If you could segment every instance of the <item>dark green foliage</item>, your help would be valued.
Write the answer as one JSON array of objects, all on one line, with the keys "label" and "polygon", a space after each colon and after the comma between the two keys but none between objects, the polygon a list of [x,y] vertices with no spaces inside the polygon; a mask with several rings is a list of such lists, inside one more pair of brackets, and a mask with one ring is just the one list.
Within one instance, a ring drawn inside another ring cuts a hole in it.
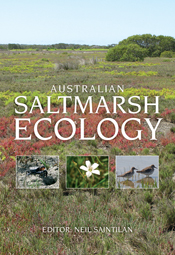
[{"label": "dark green foliage", "polygon": [[161,53],[160,57],[164,57],[171,58],[173,57],[173,52],[171,51],[165,51]]},{"label": "dark green foliage", "polygon": [[151,204],[153,200],[153,193],[149,192],[151,191],[146,191],[144,195],[145,197],[145,201]]},{"label": "dark green foliage", "polygon": [[174,229],[175,225],[175,209],[171,200],[165,200],[165,199],[160,202],[159,209],[163,215],[163,217],[164,225],[167,230],[170,229],[168,230]]},{"label": "dark green foliage", "polygon": [[7,46],[6,45],[2,45],[1,43],[0,48],[0,50],[6,50],[7,48]]},{"label": "dark green foliage", "polygon": [[171,113],[170,118],[171,118],[171,122],[174,123],[175,123],[175,113]]},{"label": "dark green foliage", "polygon": [[117,147],[113,147],[111,150],[111,154],[116,155],[121,155],[122,153],[121,149],[120,149]]},{"label": "dark green foliage", "polygon": [[139,61],[143,61],[145,56],[146,56],[146,50],[135,44],[129,44],[127,45],[118,45],[113,48],[110,48],[106,56],[106,60],[109,61],[133,61],[131,62]]},{"label": "dark green foliage", "polygon": [[131,36],[126,39],[125,39],[120,42],[119,41],[119,45],[127,45],[133,43],[138,45],[143,48],[147,49],[147,56],[151,57],[155,56],[154,57],[160,56],[161,53],[165,51],[175,51],[175,40],[173,37],[160,35],[161,36],[157,36],[149,34],[144,34],[142,35],[135,35]]},{"label": "dark green foliage", "polygon": [[40,50],[44,49],[48,50],[67,49],[73,49],[71,50],[78,49],[97,49],[107,49],[114,46],[116,45],[114,44],[104,46],[100,45],[89,45],[85,44],[83,45],[79,44],[75,44],[61,43],[49,45],[38,45],[34,44],[32,45],[26,44],[22,44],[11,43],[7,44],[0,44],[0,49],[7,49],[11,50],[16,49],[31,49]]},{"label": "dark green foliage", "polygon": [[139,210],[142,217],[143,218],[147,220],[151,218],[152,216],[151,210],[150,209],[150,205],[148,203],[144,203],[140,209],[141,210]]},{"label": "dark green foliage", "polygon": [[174,133],[175,133],[175,127],[173,127],[169,130]]},{"label": "dark green foliage", "polygon": [[159,57],[161,53],[161,51],[162,50],[158,49],[153,52],[152,53],[152,57]]},{"label": "dark green foliage", "polygon": [[144,148],[142,151],[142,155],[148,155],[149,153],[149,149],[148,148]]},{"label": "dark green foliage", "polygon": [[164,59],[163,62],[171,62],[171,60],[169,59]]},{"label": "dark green foliage", "polygon": [[90,145],[96,148],[97,148],[97,141],[95,140],[88,140],[88,145]]},{"label": "dark green foliage", "polygon": [[49,62],[49,60],[45,58],[42,58],[41,61]]},{"label": "dark green foliage", "polygon": [[168,143],[170,144],[166,145],[166,149],[168,152],[169,153],[175,154],[175,144],[173,143]]},{"label": "dark green foliage", "polygon": [[8,44],[8,48],[9,50],[16,49],[22,49],[23,48],[22,45],[13,43],[12,44]]}]

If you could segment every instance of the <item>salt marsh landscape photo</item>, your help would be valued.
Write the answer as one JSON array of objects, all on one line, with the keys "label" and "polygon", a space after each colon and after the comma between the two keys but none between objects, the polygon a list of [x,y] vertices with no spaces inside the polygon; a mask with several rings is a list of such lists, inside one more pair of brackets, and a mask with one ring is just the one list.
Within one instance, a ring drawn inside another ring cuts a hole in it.
[{"label": "salt marsh landscape photo", "polygon": [[1,2],[0,9],[0,230],[0,254],[5,255],[141,255],[175,255],[175,28],[175,1],[103,0],[75,1],[39,0],[21,1],[6,0]]}]

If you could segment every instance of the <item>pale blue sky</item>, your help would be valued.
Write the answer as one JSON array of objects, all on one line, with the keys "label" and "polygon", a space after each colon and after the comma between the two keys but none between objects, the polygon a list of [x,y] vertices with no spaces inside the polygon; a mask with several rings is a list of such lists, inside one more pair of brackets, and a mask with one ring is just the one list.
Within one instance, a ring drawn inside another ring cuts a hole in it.
[{"label": "pale blue sky", "polygon": [[34,44],[74,43],[94,45],[106,45],[118,42],[132,35],[148,33],[158,35],[167,35],[175,37],[175,17],[174,13],[175,7],[175,0],[169,0],[124,0],[120,1],[116,0],[91,0],[85,1],[81,0],[52,0],[48,1],[44,0],[7,0],[0,3],[0,44],[7,43]]}]

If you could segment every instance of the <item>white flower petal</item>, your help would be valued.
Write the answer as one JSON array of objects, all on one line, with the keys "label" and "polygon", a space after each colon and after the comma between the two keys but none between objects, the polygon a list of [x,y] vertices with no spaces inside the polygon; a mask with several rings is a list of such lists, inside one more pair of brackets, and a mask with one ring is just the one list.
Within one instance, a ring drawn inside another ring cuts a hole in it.
[{"label": "white flower petal", "polygon": [[100,175],[100,171],[98,170],[93,170],[92,173],[95,174]]},{"label": "white flower petal", "polygon": [[86,161],[86,165],[88,169],[91,167],[91,162],[90,161]]},{"label": "white flower petal", "polygon": [[88,168],[85,166],[80,166],[80,170],[81,169],[85,171],[88,171]]},{"label": "white flower petal", "polygon": [[99,165],[100,164],[95,163],[91,166],[92,170],[96,169]]},{"label": "white flower petal", "polygon": [[93,174],[89,171],[87,171],[86,174],[87,178],[88,178]]}]

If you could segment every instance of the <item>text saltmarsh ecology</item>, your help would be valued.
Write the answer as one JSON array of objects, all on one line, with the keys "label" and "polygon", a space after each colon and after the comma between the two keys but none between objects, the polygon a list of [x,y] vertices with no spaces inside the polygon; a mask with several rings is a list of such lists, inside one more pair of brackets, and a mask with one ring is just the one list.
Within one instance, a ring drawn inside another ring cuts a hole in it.
[{"label": "text saltmarsh ecology", "polygon": [[[51,96],[47,96],[47,111],[42,107],[42,103],[37,95],[35,97],[32,104],[31,109],[28,109],[26,96],[18,96],[15,100],[16,105],[21,107],[22,109],[15,108],[15,114],[25,114],[28,110],[31,115],[35,109],[39,109],[41,114],[45,113],[54,114],[64,113],[67,117],[69,107],[66,106],[69,105],[69,100],[73,104],[74,114],[86,113],[91,114],[99,114],[100,109],[104,109],[106,114],[116,114],[120,111],[124,114],[128,113],[132,114],[136,114],[141,112],[148,113],[148,107],[153,107],[155,115],[159,113],[159,96],[154,96],[154,102],[149,102],[149,97],[147,96],[144,97],[144,106],[141,107],[140,100],[140,96],[132,96],[127,99],[127,106],[129,103],[129,107],[125,108],[126,99],[122,96],[112,96],[112,109],[111,111],[106,101],[104,96],[101,96],[98,103],[94,108],[93,100],[93,96],[88,96],[85,103],[83,104],[78,96],[58,96],[58,106],[56,110],[51,108]],[[66,117],[58,119],[54,127],[54,132],[57,138],[61,140],[69,140],[75,136],[76,132],[76,124],[71,118]],[[115,139],[118,134],[119,130],[119,126],[116,119],[112,118],[104,118],[98,123],[97,128],[97,133],[99,137],[103,140],[110,140]],[[141,134],[142,130],[137,130],[137,136],[133,137],[129,137],[126,132],[126,124],[131,121],[134,121],[140,124],[143,124],[139,118],[129,118],[125,120],[121,126],[121,132],[124,138],[128,140],[134,140],[138,139],[141,140]],[[16,118],[16,135],[15,140],[31,140],[31,135],[28,137],[20,137],[20,130],[27,131],[27,127],[22,124],[23,121],[30,123],[30,118]],[[51,118],[41,118],[35,123],[34,128],[34,133],[37,138],[41,140],[48,140],[52,139],[52,136],[46,137],[40,136],[38,125],[41,121],[47,124],[52,124]],[[63,137],[59,132],[59,126],[63,121],[67,121],[71,125],[72,131],[71,135],[68,137]],[[80,140],[95,140],[96,134],[91,137],[85,137],[86,118],[79,118],[80,122]],[[152,135],[151,140],[156,140],[156,131],[162,119],[163,118],[159,118],[155,127],[153,127],[152,123],[150,118],[143,118],[151,131]],[[102,125],[104,122],[110,122],[114,127],[114,134],[110,137],[103,136]],[[60,99],[63,102],[60,106]]]}]

